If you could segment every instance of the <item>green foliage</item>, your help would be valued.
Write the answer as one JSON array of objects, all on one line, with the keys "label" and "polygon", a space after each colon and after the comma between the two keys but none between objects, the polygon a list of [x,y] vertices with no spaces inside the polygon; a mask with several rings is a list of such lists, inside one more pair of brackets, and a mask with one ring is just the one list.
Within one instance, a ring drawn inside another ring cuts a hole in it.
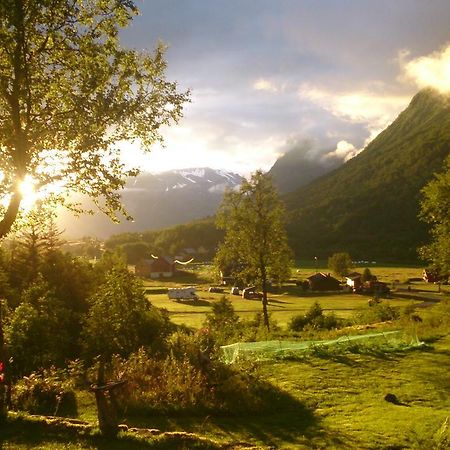
[{"label": "green foliage", "polygon": [[74,350],[72,341],[73,337],[70,333],[73,316],[71,312],[54,294],[49,288],[48,284],[43,281],[39,281],[23,292],[21,305],[15,309],[10,318],[10,322],[6,328],[6,339],[12,360],[11,371],[14,377],[22,376],[42,367],[48,367],[53,364],[61,366],[67,358],[73,357]]},{"label": "green foliage", "polygon": [[121,376],[128,381],[119,395],[120,406],[130,412],[142,414],[167,412],[202,413],[208,412],[223,413],[249,412],[263,408],[270,410],[273,406],[273,399],[268,400],[266,396],[270,392],[274,394],[272,389],[259,380],[251,366],[239,367],[232,367],[225,365],[213,357],[204,355],[204,337],[201,333],[194,335],[177,336],[177,346],[169,356],[163,359],[155,359],[142,349],[131,355],[128,359],[114,358],[113,363],[113,372],[116,376]]},{"label": "green foliage", "polygon": [[77,417],[77,403],[73,387],[70,382],[65,379],[64,374],[54,368],[50,368],[46,371],[34,372],[18,381],[14,387],[12,400],[16,409],[26,411],[32,414],[37,414],[59,416],[66,416]]},{"label": "green foliage", "polygon": [[129,264],[136,264],[141,260],[146,258],[149,259],[151,254],[148,244],[144,242],[130,242],[122,245],[121,248],[126,256],[127,262]]},{"label": "green foliage", "polygon": [[9,205],[1,208],[0,237],[8,233],[16,219],[22,199],[19,184],[27,176],[31,176],[40,190],[57,181],[69,192],[80,192],[91,197],[99,208],[112,216],[115,211],[122,212],[118,190],[123,187],[128,176],[136,175],[137,170],[126,170],[119,158],[118,141],[140,139],[147,150],[155,141],[161,140],[160,127],[178,120],[187,97],[186,93],[178,93],[176,84],[165,79],[166,64],[163,58],[164,48],[160,44],[152,55],[123,48],[119,41],[119,30],[127,26],[138,12],[133,1],[95,0],[84,2],[54,2],[5,0],[0,3],[0,76],[2,87],[0,93],[0,170],[4,175],[0,188],[0,199]]},{"label": "green foliage", "polygon": [[183,249],[188,248],[198,249],[203,247],[205,254],[196,254],[195,259],[205,259],[209,260],[214,256],[214,252],[224,235],[223,231],[216,228],[212,219],[205,219],[160,230],[151,231],[147,231],[143,233],[125,233],[112,236],[105,242],[105,247],[112,250],[122,246],[127,251],[125,245],[141,243],[147,246],[150,252],[157,255],[165,254],[170,255],[181,254]]},{"label": "green foliage", "polygon": [[423,199],[421,203],[421,218],[431,225],[431,232],[432,242],[420,249],[420,253],[424,258],[432,263],[434,269],[438,271],[441,276],[450,276],[450,155],[446,160],[444,170],[436,175],[433,180],[428,183],[422,191],[423,195]]},{"label": "green foliage", "polygon": [[323,312],[323,310],[318,302],[315,302],[310,308],[305,315],[297,315],[292,318],[288,326],[289,330],[294,331],[303,331],[304,329],[321,330],[330,330],[339,327],[340,323],[338,319],[333,313],[326,315]]},{"label": "green foliage", "polygon": [[349,254],[344,252],[339,252],[341,253],[336,253],[332,255],[332,256],[328,258],[328,268],[333,271],[334,274],[341,277],[347,275],[349,271],[353,266],[352,260]]},{"label": "green foliage", "polygon": [[206,316],[206,326],[208,330],[214,334],[216,340],[221,344],[227,343],[230,339],[238,336],[241,330],[241,325],[239,317],[234,310],[231,300],[227,297],[223,296],[218,302],[213,303],[212,308],[212,313]]},{"label": "green foliage", "polygon": [[231,191],[227,192],[217,214],[217,223],[218,227],[225,230],[225,237],[216,256],[215,263],[218,268],[224,271],[231,266],[236,279],[255,285],[263,291],[263,310],[265,325],[269,327],[267,308],[267,293],[269,280],[273,279],[279,282],[288,278],[290,274],[291,252],[287,243],[287,237],[284,226],[284,220],[285,214],[283,206],[269,177],[258,171],[252,175],[250,181],[244,181],[239,191]]},{"label": "green foliage", "polygon": [[419,192],[436,171],[441,170],[443,161],[450,152],[450,117],[449,98],[429,88],[418,93],[412,100],[410,104],[389,127],[377,136],[360,154],[332,172],[289,194],[284,197],[287,209],[291,213],[287,227],[290,243],[295,252],[303,258],[318,256],[322,258],[341,249],[345,249],[356,259],[371,259],[388,261],[415,260],[418,243],[426,241],[426,227],[417,220],[419,209]]},{"label": "green foliage", "polygon": [[151,306],[145,296],[141,282],[124,268],[115,268],[106,274],[105,281],[99,286],[95,295],[90,299],[91,305],[82,330],[83,351],[86,358],[90,359],[98,355],[110,358],[115,354],[126,356],[135,351],[141,346],[149,346],[156,350],[161,349],[164,338],[170,331],[171,327],[167,315],[161,311]]},{"label": "green foliage", "polygon": [[119,401],[124,409],[132,412],[167,411],[187,410],[195,408],[206,408],[211,406],[212,399],[211,390],[206,375],[185,356],[180,359],[170,356],[162,360],[151,357],[142,349],[130,355],[128,359],[115,358],[113,362],[114,372],[121,375],[128,382],[119,394]]},{"label": "green foliage", "polygon": [[360,311],[355,313],[354,318],[355,322],[359,324],[368,324],[396,320],[400,318],[400,312],[398,308],[393,307],[387,303],[383,302],[374,305],[367,309],[364,309]]},{"label": "green foliage", "polygon": [[361,282],[371,281],[373,278],[373,276],[369,268],[365,268],[362,274],[361,280],[363,281]]}]

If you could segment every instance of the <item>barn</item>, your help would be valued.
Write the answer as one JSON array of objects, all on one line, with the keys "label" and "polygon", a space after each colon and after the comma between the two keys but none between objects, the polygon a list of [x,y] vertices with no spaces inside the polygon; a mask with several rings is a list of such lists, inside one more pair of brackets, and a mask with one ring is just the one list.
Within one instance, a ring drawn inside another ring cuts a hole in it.
[{"label": "barn", "polygon": [[169,278],[174,276],[176,270],[175,265],[175,261],[169,257],[166,256],[154,257],[151,259],[144,259],[137,263],[135,267],[135,275],[145,278],[157,279],[158,278]]}]

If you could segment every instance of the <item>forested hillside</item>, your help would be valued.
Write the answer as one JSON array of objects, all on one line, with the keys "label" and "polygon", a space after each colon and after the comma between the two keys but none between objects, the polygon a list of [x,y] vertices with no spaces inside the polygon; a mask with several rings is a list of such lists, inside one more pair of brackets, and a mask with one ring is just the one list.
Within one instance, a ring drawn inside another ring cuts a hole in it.
[{"label": "forested hillside", "polygon": [[442,166],[443,160],[450,151],[450,99],[429,88],[418,93],[412,100],[408,108],[359,155],[329,174],[296,191],[285,196],[287,208],[290,213],[288,230],[292,246],[299,257],[325,256],[335,251],[348,250],[355,258],[403,260],[416,258],[416,247],[427,239],[426,226],[417,219],[421,189]]},{"label": "forested hillside", "polygon": [[[283,196],[288,212],[288,235],[297,258],[326,257],[337,251],[349,251],[353,258],[369,260],[400,261],[417,260],[417,246],[427,241],[427,226],[418,219],[419,204],[423,187],[442,166],[444,158],[450,153],[450,97],[445,97],[430,89],[418,93],[404,112],[357,156],[338,168],[307,185]],[[215,228],[212,219],[167,229],[145,233],[141,237],[130,235],[111,239],[110,243],[143,240],[152,248],[168,252],[172,254],[185,247],[204,247],[213,252],[221,235]]]}]

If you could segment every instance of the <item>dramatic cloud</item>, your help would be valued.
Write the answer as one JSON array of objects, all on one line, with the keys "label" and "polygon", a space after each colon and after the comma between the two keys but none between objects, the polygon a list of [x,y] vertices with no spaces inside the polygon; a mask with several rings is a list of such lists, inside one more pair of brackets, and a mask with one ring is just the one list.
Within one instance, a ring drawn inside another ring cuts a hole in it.
[{"label": "dramatic cloud", "polygon": [[[186,108],[179,126],[165,129],[166,149],[157,148],[145,159],[128,149],[129,159],[152,171],[195,166],[221,168],[247,173],[258,168],[267,171],[292,140],[311,139],[317,143],[311,155],[319,160],[324,154],[336,152],[327,162],[337,158],[343,159],[362,148],[393,120],[417,91],[415,84],[397,78],[409,62],[408,71],[414,80],[430,79],[430,74],[445,73],[446,52],[430,53],[450,41],[450,9],[448,0],[433,0],[432,5],[422,0],[379,0],[371,2],[328,0],[326,9],[317,1],[271,0],[246,1],[238,0],[190,0],[185,2],[172,0],[137,0],[142,13],[122,35],[126,45],[151,51],[159,39],[168,44],[168,77],[179,82],[180,88],[192,90],[192,102]],[[404,57],[400,68],[397,56],[406,47],[412,56]],[[413,58],[421,55],[430,55],[420,61]]]},{"label": "dramatic cloud", "polygon": [[352,144],[344,140],[338,142],[335,150],[324,155],[323,160],[331,159],[335,159],[343,161],[341,162],[346,162],[360,153],[364,149],[358,149]]},{"label": "dramatic cloud", "polygon": [[415,82],[420,87],[432,87],[443,93],[450,93],[450,43],[446,47],[439,51],[434,52],[427,56],[420,57],[406,62],[410,52],[403,52],[400,56],[400,61],[404,63],[403,69],[406,77]]}]

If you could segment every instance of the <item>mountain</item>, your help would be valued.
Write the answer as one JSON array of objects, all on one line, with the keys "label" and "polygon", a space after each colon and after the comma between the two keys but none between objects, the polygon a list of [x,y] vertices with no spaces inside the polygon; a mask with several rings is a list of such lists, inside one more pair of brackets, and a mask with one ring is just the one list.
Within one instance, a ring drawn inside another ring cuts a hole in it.
[{"label": "mountain", "polygon": [[332,150],[316,152],[314,156],[310,154],[310,146],[308,142],[304,142],[298,147],[294,148],[286,153],[277,160],[272,167],[269,172],[275,185],[280,193],[283,194],[294,191],[301,187],[306,185],[342,164],[343,160],[335,158],[326,158],[318,156],[328,154]]},{"label": "mountain", "polygon": [[437,91],[426,89],[417,94],[396,120],[375,139],[357,156],[335,170],[284,197],[289,215],[288,232],[292,246],[299,258],[325,257],[336,251],[348,251],[356,259],[409,260],[416,259],[416,247],[428,239],[426,226],[418,220],[420,193],[422,188],[442,166],[443,160],[450,151],[450,97],[441,95]]},{"label": "mountain", "polygon": [[75,219],[69,212],[61,212],[58,221],[60,227],[65,230],[67,235],[74,238],[89,235],[103,238],[115,233],[132,232],[140,232],[146,230],[168,227],[208,216],[214,214],[221,201],[225,190],[239,186],[243,179],[240,175],[226,171],[207,168],[193,168],[195,169],[175,170],[157,174],[144,173],[134,179],[129,181],[122,193],[123,204],[130,215],[134,218],[133,222],[123,220],[120,224],[115,224],[101,213],[91,216],[83,216]]}]

